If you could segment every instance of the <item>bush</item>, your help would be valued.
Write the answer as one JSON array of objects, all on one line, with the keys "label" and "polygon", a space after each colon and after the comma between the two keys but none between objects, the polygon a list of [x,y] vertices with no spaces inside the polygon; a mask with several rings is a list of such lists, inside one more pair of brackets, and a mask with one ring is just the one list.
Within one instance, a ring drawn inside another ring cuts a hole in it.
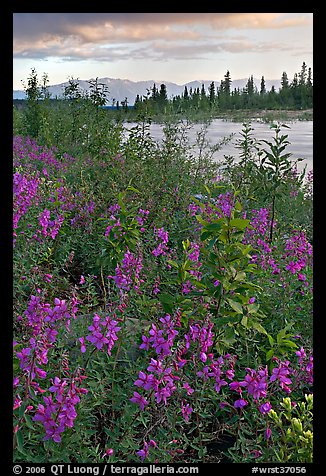
[{"label": "bush", "polygon": [[69,111],[60,147],[55,147],[61,129],[54,126],[55,110],[48,112],[48,137],[41,142],[25,136],[14,137],[14,431],[15,461],[38,462],[175,462],[222,461],[224,451],[211,452],[210,448],[231,435],[228,457],[231,461],[312,462],[312,255],[310,214],[312,198],[311,183],[291,169],[284,151],[288,143],[279,126],[275,127],[275,137],[265,150],[258,147],[248,125],[244,126],[239,164],[230,159],[222,172],[207,154],[198,166],[185,142],[180,141],[181,124],[165,124],[165,141],[159,146],[151,139],[147,122],[141,122],[126,136],[120,123],[115,125],[100,112],[92,120],[89,114],[95,103],[79,99],[67,105],[79,112],[76,121],[87,120],[88,140],[79,142],[85,130],[68,131]]}]

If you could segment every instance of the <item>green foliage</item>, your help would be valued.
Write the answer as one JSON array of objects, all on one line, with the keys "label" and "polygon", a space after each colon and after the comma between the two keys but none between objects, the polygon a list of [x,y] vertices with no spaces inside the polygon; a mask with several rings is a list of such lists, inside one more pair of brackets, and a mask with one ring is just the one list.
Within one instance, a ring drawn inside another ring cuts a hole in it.
[{"label": "green foliage", "polygon": [[[229,139],[211,147],[206,138],[210,110],[240,99],[230,91],[231,79],[229,71],[218,91],[212,82],[210,91],[187,91],[172,103],[177,110],[203,108],[208,118],[196,138],[197,156],[187,137],[194,123],[171,113],[163,85],[154,89],[139,103],[137,125],[128,129],[125,124],[99,107],[104,104],[106,90],[94,79],[90,95],[83,95],[73,78],[65,89],[65,100],[49,104],[45,76],[41,87],[33,70],[29,83],[30,109],[15,111],[15,131],[30,133],[25,119],[30,115],[38,142],[20,138],[15,144],[15,212],[20,213],[15,230],[14,269],[14,372],[20,379],[15,388],[14,430],[14,457],[16,462],[140,462],[138,453],[146,442],[152,442],[145,462],[219,462],[222,455],[209,453],[209,445],[217,442],[224,431],[232,435],[234,445],[228,453],[232,462],[312,462],[312,401],[310,380],[299,379],[307,364],[296,365],[299,348],[311,349],[312,267],[310,252],[312,233],[312,190],[304,174],[293,174],[287,151],[288,136],[281,133],[283,125],[275,123],[273,140],[257,143],[251,123],[244,123],[238,142],[239,162],[230,157],[221,165],[213,161],[213,152]],[[83,368],[88,394],[81,394],[73,426],[65,428],[61,441],[44,440],[44,425],[33,417],[49,395],[56,396],[49,388],[57,377],[69,381]],[[17,353],[29,346],[34,361],[38,353],[33,341],[42,346],[45,328],[38,329],[42,339],[32,331],[55,299],[66,304],[69,317],[51,324],[58,333],[38,365],[47,372],[39,378],[22,365]],[[281,382],[268,380],[268,394],[255,398],[242,386],[242,396],[229,383],[243,381],[248,368],[271,374],[280,361],[292,363],[293,401],[285,397]],[[164,386],[163,372],[175,388],[166,402],[154,396],[155,388],[144,389],[134,384],[140,371],[148,373],[151,360],[161,359],[164,371],[158,373],[160,389]],[[120,328],[111,353],[87,340],[93,329],[95,312],[101,321],[110,316]],[[161,325],[167,313],[175,325],[169,354],[143,343],[159,329],[164,342],[172,328]],[[151,135],[151,120],[164,111],[164,140],[158,144]],[[143,410],[130,399],[136,390],[149,399]],[[44,306],[32,321],[31,295],[40,299]],[[247,100],[257,100],[251,77],[247,86]],[[239,409],[235,401],[245,394],[247,405]],[[128,286],[118,286],[117,272],[128,281]],[[126,254],[134,258],[132,270],[126,266]],[[269,398],[273,410],[259,411]],[[298,83],[308,82],[308,73],[304,69]],[[217,359],[226,366],[218,376]],[[266,222],[259,222],[257,211],[263,211]],[[186,404],[191,405],[191,411],[185,419]],[[42,390],[34,390],[34,379]],[[272,432],[268,439],[265,434],[267,427]]]},{"label": "green foliage", "polygon": [[272,436],[274,441],[273,450],[276,457],[276,461],[281,462],[291,462],[296,463],[300,462],[311,463],[313,460],[313,429],[312,425],[313,411],[313,394],[306,394],[304,401],[292,403],[289,397],[283,399],[280,404],[281,410],[278,412],[271,410],[269,414],[269,419],[274,425],[275,431]]}]

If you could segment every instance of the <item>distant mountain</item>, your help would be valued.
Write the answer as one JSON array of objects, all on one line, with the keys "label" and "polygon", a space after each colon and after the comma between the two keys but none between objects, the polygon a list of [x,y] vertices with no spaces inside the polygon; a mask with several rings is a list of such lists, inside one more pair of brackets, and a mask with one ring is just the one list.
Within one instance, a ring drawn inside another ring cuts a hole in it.
[{"label": "distant mountain", "polygon": [[[147,92],[151,90],[154,84],[159,90],[162,83],[166,85],[167,92],[169,99],[174,96],[181,95],[184,91],[185,86],[187,86],[188,92],[197,88],[201,89],[203,83],[207,92],[212,81],[214,81],[215,87],[220,86],[220,81],[212,80],[200,80],[193,81],[180,85],[172,82],[156,80],[139,81],[137,82],[126,79],[117,79],[105,77],[106,78],[99,78],[98,82],[106,85],[109,91],[108,96],[108,105],[112,104],[114,100],[119,102],[124,101],[126,97],[129,104],[133,105],[137,95],[146,96]],[[52,98],[63,96],[65,86],[70,82],[65,82],[48,87]],[[242,89],[246,85],[248,78],[232,80],[231,89],[238,88]],[[280,86],[280,80],[271,80],[265,79],[266,90],[270,90],[273,84],[277,92]],[[26,96],[24,90],[13,90],[13,99],[24,99]],[[87,80],[78,80],[79,85],[82,90],[88,90],[90,85]],[[257,89],[260,90],[260,79],[254,79]]]}]

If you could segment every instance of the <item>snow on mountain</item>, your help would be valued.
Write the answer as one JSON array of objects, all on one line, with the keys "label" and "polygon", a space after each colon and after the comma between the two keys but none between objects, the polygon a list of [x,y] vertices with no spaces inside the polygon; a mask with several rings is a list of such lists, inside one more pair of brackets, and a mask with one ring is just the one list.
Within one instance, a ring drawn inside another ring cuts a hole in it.
[{"label": "snow on mountain", "polygon": [[[186,85],[189,92],[197,88],[201,89],[203,83],[207,93],[210,83],[214,81],[215,87],[220,86],[220,81],[216,80],[199,80],[193,81],[180,85],[173,82],[155,80],[139,81],[135,82],[127,79],[118,79],[105,77],[103,78],[98,78],[98,83],[104,84],[108,89],[108,104],[111,105],[115,101],[123,101],[127,98],[128,104],[133,105],[137,94],[140,96],[145,96],[152,90],[154,83],[159,91],[161,84],[165,84],[169,98],[183,94]],[[52,98],[63,96],[65,86],[70,83],[66,82],[49,86],[49,91]],[[246,85],[248,78],[232,80],[231,89],[238,88],[242,89]],[[278,91],[280,85],[280,80],[266,80],[265,81],[267,91],[271,89],[273,84]],[[24,90],[13,90],[13,99],[23,99],[26,97]],[[78,80],[79,85],[82,90],[88,90],[90,85],[89,80]],[[253,78],[258,90],[260,89],[260,79]]]}]

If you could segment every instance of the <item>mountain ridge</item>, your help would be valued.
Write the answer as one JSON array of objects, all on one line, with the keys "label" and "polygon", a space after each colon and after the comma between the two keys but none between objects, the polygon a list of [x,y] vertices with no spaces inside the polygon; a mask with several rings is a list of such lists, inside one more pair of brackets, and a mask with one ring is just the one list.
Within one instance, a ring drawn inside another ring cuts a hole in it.
[{"label": "mountain ridge", "polygon": [[[209,85],[214,82],[216,88],[220,86],[220,80],[196,80],[190,81],[181,85],[170,81],[158,80],[149,80],[133,81],[126,78],[117,78],[104,77],[98,78],[98,82],[106,85],[109,89],[108,98],[109,105],[115,101],[123,101],[127,98],[128,104],[133,104],[137,95],[144,96],[151,90],[154,84],[159,90],[161,84],[166,84],[167,94],[169,98],[182,94],[186,85],[189,93],[189,88],[196,89],[198,86],[200,90],[203,83],[207,93]],[[69,85],[69,81],[64,82],[48,86],[52,98],[63,96],[65,86]],[[247,84],[248,78],[232,79],[231,86],[231,90],[238,88],[242,89]],[[265,79],[266,89],[268,92],[274,84],[276,90],[280,87],[281,81]],[[96,79],[94,77],[87,80],[78,79],[78,84],[82,90],[89,90],[89,81]],[[13,90],[13,99],[25,99],[26,95],[24,90]],[[261,79],[254,78],[254,82],[258,90],[260,89],[260,83]]]}]

